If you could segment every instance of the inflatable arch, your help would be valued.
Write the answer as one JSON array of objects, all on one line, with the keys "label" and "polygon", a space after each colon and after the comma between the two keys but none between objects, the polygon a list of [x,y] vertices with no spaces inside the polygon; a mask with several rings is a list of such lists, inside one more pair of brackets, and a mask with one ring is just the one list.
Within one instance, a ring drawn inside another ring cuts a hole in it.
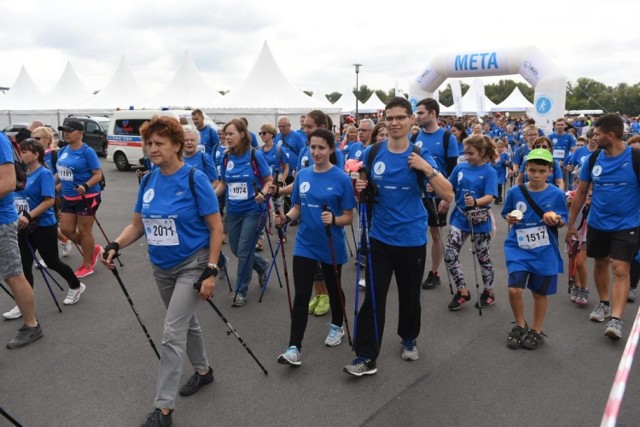
[{"label": "inflatable arch", "polygon": [[432,97],[439,86],[448,78],[476,77],[515,74],[519,73],[525,80],[535,88],[533,117],[537,126],[543,129],[546,133],[552,131],[554,119],[564,116],[566,97],[566,76],[535,47],[526,47],[487,51],[449,53],[435,56],[424,70],[422,70],[410,84],[409,91],[409,99],[414,107],[419,100],[428,97]]}]

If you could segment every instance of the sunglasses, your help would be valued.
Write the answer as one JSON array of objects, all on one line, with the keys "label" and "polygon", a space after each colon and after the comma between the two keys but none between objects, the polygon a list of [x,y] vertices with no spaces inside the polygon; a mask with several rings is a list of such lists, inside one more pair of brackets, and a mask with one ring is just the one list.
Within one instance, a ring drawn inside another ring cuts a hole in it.
[{"label": "sunglasses", "polygon": [[267,132],[259,132],[260,137],[261,136],[263,136],[269,133]]},{"label": "sunglasses", "polygon": [[539,148],[545,149],[549,149],[549,146],[545,144],[543,145],[537,144],[539,145],[534,145],[533,148],[536,149],[541,149]]}]

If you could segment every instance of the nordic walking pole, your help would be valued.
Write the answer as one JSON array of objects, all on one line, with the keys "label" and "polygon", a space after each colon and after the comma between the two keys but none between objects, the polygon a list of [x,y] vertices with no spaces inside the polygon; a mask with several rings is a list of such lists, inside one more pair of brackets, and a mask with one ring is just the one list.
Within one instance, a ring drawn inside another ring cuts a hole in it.
[{"label": "nordic walking pole", "polygon": [[[226,325],[229,331],[227,331],[227,335],[233,334],[238,340],[263,371],[265,375],[268,375],[268,372],[265,368],[260,362],[251,350],[240,336],[222,313],[210,298],[206,300]],[[201,285],[201,281],[197,281],[199,282],[194,283],[194,289],[199,292]]]},{"label": "nordic walking pole", "polygon": [[[81,195],[81,196],[87,208],[91,214],[91,215],[101,231],[101,232],[107,243],[108,244],[112,243],[111,242],[107,236],[98,219],[94,210],[89,205],[87,200],[84,194]],[[120,267],[124,267],[119,257],[116,257],[120,266]]]},{"label": "nordic walking pole", "polygon": [[7,295],[13,300],[15,301],[15,299],[14,297],[8,289],[0,282],[0,288],[2,288]]},{"label": "nordic walking pole", "polygon": [[[270,276],[273,270],[274,266],[277,268],[276,263],[278,254],[281,246],[281,242],[278,242],[273,256],[272,261],[267,272],[265,282],[262,288],[260,297],[259,298],[258,302],[261,303],[265,292],[266,291],[266,287],[269,281]],[[283,287],[281,281],[280,284],[280,288],[282,288]],[[279,279],[279,274],[278,277]]]},{"label": "nordic walking pole", "polygon": [[[345,298],[342,290],[340,273],[339,275],[338,271],[337,264],[331,231],[330,225],[325,225],[325,230],[328,238],[330,251],[331,254],[334,272],[337,284],[339,297],[344,319],[345,327],[347,334],[349,345],[353,346],[346,313],[345,304]],[[323,211],[332,213],[329,208],[325,203],[323,206]]]},{"label": "nordic walking pole", "polygon": [[[272,258],[272,264],[275,267],[276,275],[281,289],[283,287],[278,268],[277,263],[274,263],[273,260],[275,260],[277,256],[277,253],[279,246],[276,249],[276,251],[274,251],[269,232],[265,230],[265,233],[267,237],[267,240],[270,251]],[[263,287],[266,288],[270,276],[269,272],[265,280]],[[268,211],[266,215],[269,215]],[[270,265],[270,269],[271,271],[271,267]]]},{"label": "nordic walking pole", "polygon": [[[475,246],[476,241],[475,240],[475,235],[473,225],[471,219],[467,217],[470,226],[471,234],[471,246],[473,262],[474,272],[475,277],[477,294],[478,302],[479,315],[482,316],[482,309],[480,297],[479,288],[478,274],[476,264],[477,260]],[[471,207],[465,207],[466,212],[467,211],[471,210]],[[467,192],[464,197],[471,194]]]},{"label": "nordic walking pole", "polygon": [[[285,251],[285,245],[284,241],[285,237],[286,225],[284,226],[276,227],[280,241],[280,245],[282,257],[283,267],[283,271],[285,279],[285,283],[287,291],[288,305],[290,312],[290,317],[292,313],[292,305],[290,287],[289,280],[287,263]],[[274,209],[274,213],[279,216],[280,214],[279,210],[276,206]]]},{"label": "nordic walking pole", "polygon": [[[142,321],[126,288],[123,282],[120,277],[117,269],[114,264],[114,266],[111,270],[116,279],[128,302],[135,316],[150,344],[159,361],[160,359],[160,355],[146,327]],[[111,247],[107,246],[103,253],[103,258],[106,260],[110,251],[111,250],[115,250],[114,258],[119,256],[118,252],[119,246],[116,242],[113,242],[108,245],[118,245],[115,247]]]},{"label": "nordic walking pole", "polygon": [[0,414],[4,417],[11,423],[15,426],[18,427],[22,427],[22,424],[19,422],[9,414],[0,406]]},{"label": "nordic walking pole", "polygon": [[[44,272],[44,267],[40,263],[36,257],[35,252],[27,236],[23,236],[23,240],[27,245],[38,267],[37,267],[40,271],[47,287],[52,297],[57,308],[59,313],[62,313],[61,307],[60,307],[57,299],[52,289]],[[62,290],[63,289],[58,283],[58,287]]]}]

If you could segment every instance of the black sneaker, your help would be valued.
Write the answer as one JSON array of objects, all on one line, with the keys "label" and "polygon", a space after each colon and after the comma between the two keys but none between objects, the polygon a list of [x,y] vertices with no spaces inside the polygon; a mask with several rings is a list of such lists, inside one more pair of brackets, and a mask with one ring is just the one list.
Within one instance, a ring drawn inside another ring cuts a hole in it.
[{"label": "black sneaker", "polygon": [[422,289],[429,290],[429,289],[433,289],[439,286],[440,286],[441,282],[440,277],[436,274],[434,274],[431,270],[428,274],[428,276],[422,284]]},{"label": "black sneaker", "polygon": [[213,371],[210,366],[207,374],[201,375],[196,371],[189,379],[186,384],[183,385],[180,390],[180,396],[189,396],[194,394],[199,391],[200,387],[201,387],[214,381]]},{"label": "black sneaker", "polygon": [[479,302],[476,302],[475,307],[477,308],[479,307],[484,308],[489,307],[495,304],[495,300],[494,295],[495,294],[491,293],[485,289],[481,294]]},{"label": "black sneaker", "polygon": [[526,336],[529,330],[528,326],[525,321],[524,328],[516,324],[508,335],[507,340],[507,346],[510,348],[516,349],[520,347]]},{"label": "black sneaker", "polygon": [[40,338],[44,335],[43,329],[39,323],[34,327],[29,327],[24,325],[19,329],[16,337],[7,343],[6,347],[9,349],[16,349],[27,345]]},{"label": "black sneaker", "polygon": [[140,427],[170,427],[172,424],[172,411],[170,411],[168,415],[163,415],[160,409],[156,408],[152,413],[148,414],[145,422]]},{"label": "black sneaker", "polygon": [[353,360],[352,364],[347,365],[343,368],[343,372],[355,376],[360,377],[364,375],[371,375],[377,373],[376,362],[373,360],[360,356]]},{"label": "black sneaker", "polygon": [[544,338],[545,334],[542,332],[538,333],[531,329],[530,328],[528,332],[521,345],[524,349],[534,350],[538,348],[544,344]]},{"label": "black sneaker", "polygon": [[461,292],[458,291],[454,296],[453,300],[451,302],[447,307],[451,310],[456,310],[460,309],[462,305],[469,301],[470,301],[471,298],[470,293],[466,295],[462,295]]}]

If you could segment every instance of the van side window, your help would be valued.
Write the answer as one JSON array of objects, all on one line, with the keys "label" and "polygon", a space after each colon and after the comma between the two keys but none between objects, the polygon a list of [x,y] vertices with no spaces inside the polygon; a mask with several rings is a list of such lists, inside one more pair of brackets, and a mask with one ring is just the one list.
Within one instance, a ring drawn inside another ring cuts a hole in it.
[{"label": "van side window", "polygon": [[100,133],[101,131],[101,129],[97,123],[92,122],[88,121],[87,123],[86,121],[86,132],[89,133]]},{"label": "van side window", "polygon": [[114,130],[114,135],[130,135],[139,136],[139,129],[144,122],[148,120],[145,119],[120,119],[115,121]]}]

